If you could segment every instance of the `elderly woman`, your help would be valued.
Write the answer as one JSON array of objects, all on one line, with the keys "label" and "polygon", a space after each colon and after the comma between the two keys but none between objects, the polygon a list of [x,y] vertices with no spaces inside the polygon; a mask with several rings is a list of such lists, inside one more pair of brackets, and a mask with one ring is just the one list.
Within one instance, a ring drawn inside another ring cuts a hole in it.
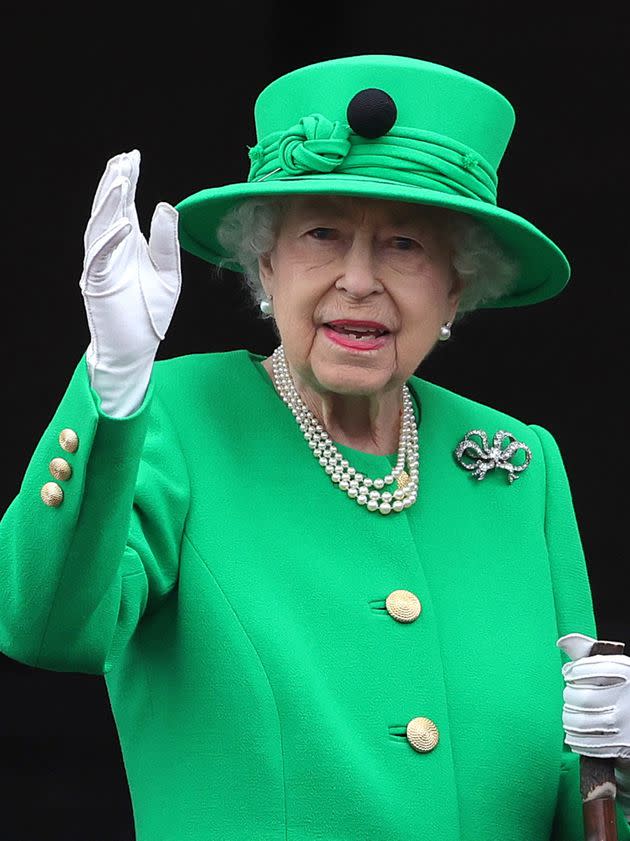
[{"label": "elderly woman", "polygon": [[[558,293],[569,277],[563,253],[533,225],[496,204],[496,170],[513,127],[513,108],[494,88],[448,68],[399,56],[356,56],[303,67],[271,83],[256,100],[257,143],[251,148],[248,182],[200,191],[177,205],[158,204],[147,243],[141,235],[134,206],[139,152],[113,157],[100,181],[87,229],[81,282],[91,340],[27,468],[21,490],[1,521],[0,647],[7,656],[39,668],[105,675],[131,792],[137,841],[374,841],[583,839],[578,755],[607,760],[618,837],[630,839],[630,658],[621,653],[589,656],[596,637],[591,594],[562,459],[551,433],[427,382],[413,373],[440,340],[448,340],[456,317],[477,307],[530,305]],[[244,349],[154,361],[179,299],[179,239],[185,248],[212,263],[241,271],[264,316],[272,319],[280,343],[269,358]]]}]

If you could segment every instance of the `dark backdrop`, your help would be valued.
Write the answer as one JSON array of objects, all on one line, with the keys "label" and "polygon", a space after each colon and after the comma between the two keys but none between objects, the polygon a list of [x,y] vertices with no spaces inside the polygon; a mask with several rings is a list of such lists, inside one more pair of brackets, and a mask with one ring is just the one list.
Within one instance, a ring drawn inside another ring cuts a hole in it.
[{"label": "dark backdrop", "polygon": [[[450,3],[440,12],[417,3],[377,6],[275,2],[263,5],[153,10],[133,20],[128,9],[100,7],[89,21],[19,8],[5,15],[5,55],[3,68],[5,239],[2,251],[5,311],[2,345],[5,384],[2,512],[16,494],[31,453],[49,421],[90,338],[78,284],[82,260],[82,236],[96,185],[108,157],[137,146],[143,155],[137,205],[145,232],[156,201],[175,202],[202,188],[245,179],[248,167],[246,144],[254,144],[252,109],[257,92],[276,76],[309,62],[362,53],[397,53],[446,64],[496,86],[516,107],[517,125],[500,172],[499,203],[530,219],[562,247],[573,265],[573,281],[557,299],[529,308],[478,312],[456,329],[417,372],[423,377],[551,430],[560,444],[571,482],[589,567],[600,638],[629,640],[627,556],[622,545],[626,416],[622,408],[625,374],[625,233],[628,151],[620,119],[627,106],[627,22],[622,11],[578,11],[576,6]],[[2,674],[3,813],[0,835],[5,841],[41,841],[45,839],[133,840],[132,807],[103,677],[39,671],[0,655]],[[157,358],[245,347],[268,355],[275,346],[273,333],[250,311],[234,274],[218,277],[201,261],[183,252],[183,286],[177,310]]]}]

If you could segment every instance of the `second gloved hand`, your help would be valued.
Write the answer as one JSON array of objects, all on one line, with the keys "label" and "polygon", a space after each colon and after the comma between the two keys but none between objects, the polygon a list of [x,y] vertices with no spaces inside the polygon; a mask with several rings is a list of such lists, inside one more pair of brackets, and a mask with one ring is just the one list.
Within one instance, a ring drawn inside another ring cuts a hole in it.
[{"label": "second gloved hand", "polygon": [[563,665],[562,671],[566,684],[563,694],[564,702],[562,715],[566,742],[574,752],[587,756],[614,759],[617,788],[617,799],[628,821],[630,821],[630,657],[624,654],[600,655],[589,655],[595,639],[580,633],[572,633],[559,638],[556,644],[573,660]]},{"label": "second gloved hand", "polygon": [[83,295],[91,339],[86,355],[91,384],[101,398],[101,410],[115,417],[123,417],[135,411],[143,401],[157,349],[169,326],[181,289],[180,253],[177,233],[178,213],[173,207],[165,203],[158,203],[153,216],[148,244],[141,232],[135,207],[135,191],[139,173],[140,153],[134,150],[116,156],[109,161],[97,189],[84,239],[85,252],[83,271],[79,284]]},{"label": "second gloved hand", "polygon": [[566,734],[565,742],[577,753],[593,757],[630,759],[630,657],[624,654],[600,655],[588,656],[595,640],[578,632],[560,638],[556,644],[573,659],[561,668],[566,684],[564,691],[563,724]]}]

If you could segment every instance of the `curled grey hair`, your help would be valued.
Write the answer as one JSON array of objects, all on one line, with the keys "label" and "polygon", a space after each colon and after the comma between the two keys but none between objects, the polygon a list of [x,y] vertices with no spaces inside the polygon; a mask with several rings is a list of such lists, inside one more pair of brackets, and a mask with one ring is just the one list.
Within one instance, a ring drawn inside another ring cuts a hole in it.
[{"label": "curled grey hair", "polygon": [[[484,225],[469,215],[448,209],[445,213],[447,232],[452,251],[452,267],[464,284],[457,317],[475,309],[482,303],[500,297],[510,290],[518,271],[516,262],[505,253]],[[236,261],[244,270],[243,276],[255,306],[262,318],[271,317],[259,311],[260,302],[267,298],[259,276],[258,257],[272,250],[275,242],[277,227],[286,200],[275,197],[261,197],[242,201],[224,216],[217,230],[217,238],[228,256],[223,264],[229,260]]]}]

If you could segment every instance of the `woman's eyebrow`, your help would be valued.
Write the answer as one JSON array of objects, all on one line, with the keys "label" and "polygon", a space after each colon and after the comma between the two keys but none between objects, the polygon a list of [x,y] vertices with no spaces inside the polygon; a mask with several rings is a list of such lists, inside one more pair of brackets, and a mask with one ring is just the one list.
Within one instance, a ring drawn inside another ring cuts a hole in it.
[{"label": "woman's eyebrow", "polygon": [[[328,216],[340,219],[346,219],[351,218],[353,209],[332,198],[322,197],[321,200],[315,199],[307,200],[302,203],[299,210],[300,214],[307,217],[323,213]],[[398,209],[382,221],[387,225],[406,225],[411,224],[425,228],[432,226],[434,220],[429,217],[427,213],[413,209]]]}]

